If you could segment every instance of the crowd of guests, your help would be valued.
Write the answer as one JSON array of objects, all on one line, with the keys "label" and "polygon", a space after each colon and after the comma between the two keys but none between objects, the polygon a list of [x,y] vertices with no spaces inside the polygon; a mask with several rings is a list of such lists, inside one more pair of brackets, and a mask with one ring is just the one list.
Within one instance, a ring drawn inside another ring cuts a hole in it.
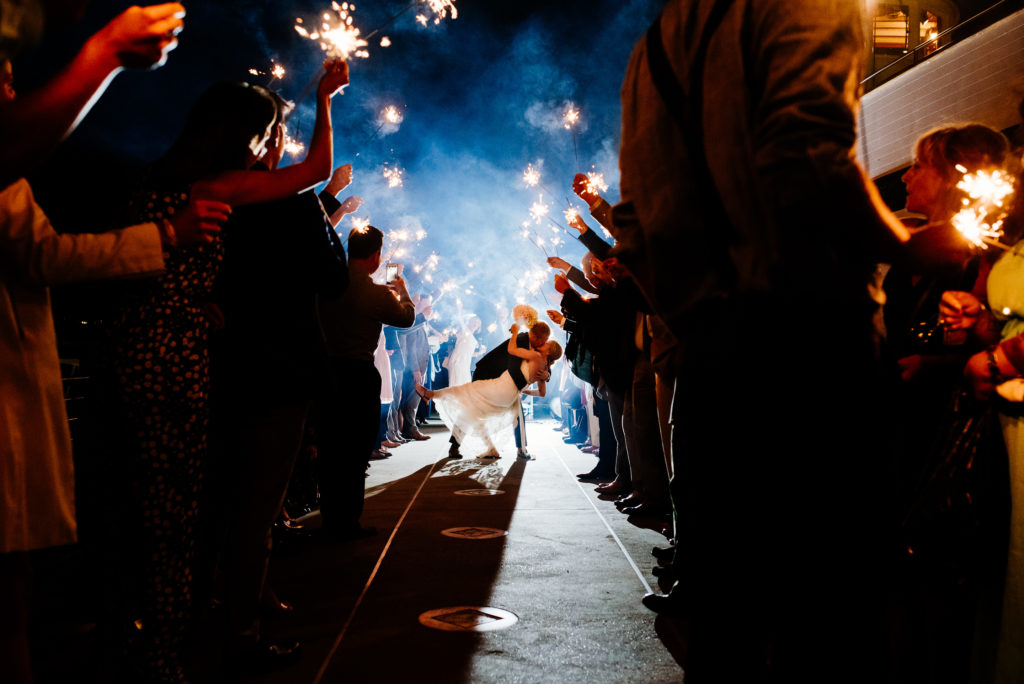
[{"label": "crowd of guests", "polygon": [[[579,475],[626,514],[659,520],[672,544],[654,551],[665,593],[647,595],[644,606],[690,624],[685,670],[692,681],[1019,681],[1024,674],[1024,361],[1023,202],[1008,208],[999,249],[974,249],[954,227],[963,174],[1000,169],[1019,177],[1021,153],[999,131],[974,123],[938,127],[916,143],[904,216],[889,211],[851,158],[860,41],[859,2],[820,2],[799,17],[780,0],[752,4],[672,1],[633,53],[623,89],[622,201],[613,207],[579,174],[572,185],[611,244],[579,217],[571,221],[588,251],[578,267],[549,257],[561,306],[547,315],[567,335],[565,371],[555,378],[566,437],[596,456],[595,468]],[[350,541],[376,533],[360,523],[368,463],[407,441],[429,439],[419,428],[436,386],[468,384],[481,320],[459,311],[456,339],[439,359],[429,294],[411,297],[402,278],[382,264],[383,233],[372,225],[352,230],[343,245],[334,228],[361,200],[336,198],[352,179],[351,166],[333,169],[331,98],[349,83],[346,63],[329,60],[316,89],[316,120],[305,160],[281,167],[288,103],[271,90],[243,83],[217,84],[202,94],[169,152],[148,167],[117,231],[72,235],[54,230],[24,177],[81,119],[120,69],[159,67],[175,44],[185,9],[173,3],[127,10],[91,38],[68,68],[36,93],[16,97],[8,54],[18,41],[0,42],[0,259],[0,344],[3,516],[0,522],[0,659],[13,682],[32,682],[27,635],[31,550],[76,542],[73,461],[47,286],[90,279],[128,279],[107,322],[97,394],[108,453],[126,580],[109,614],[111,641],[127,655],[107,677],[127,681],[182,682],[182,646],[202,607],[215,600],[226,612],[225,663],[234,670],[273,668],[295,660],[300,644],[266,642],[260,618],[289,609],[266,584],[270,541],[311,424],[316,429],[318,500],[325,538]],[[548,374],[547,325],[536,324],[521,344],[539,376]],[[522,414],[516,420],[518,456],[528,459]]]}]

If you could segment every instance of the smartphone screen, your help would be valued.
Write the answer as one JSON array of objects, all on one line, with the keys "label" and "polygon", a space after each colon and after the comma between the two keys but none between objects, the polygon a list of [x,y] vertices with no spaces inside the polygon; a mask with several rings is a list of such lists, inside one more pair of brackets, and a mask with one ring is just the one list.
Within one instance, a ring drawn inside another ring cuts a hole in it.
[{"label": "smartphone screen", "polygon": [[390,283],[390,282],[394,281],[398,274],[398,264],[393,263],[389,263],[386,267],[386,282]]}]

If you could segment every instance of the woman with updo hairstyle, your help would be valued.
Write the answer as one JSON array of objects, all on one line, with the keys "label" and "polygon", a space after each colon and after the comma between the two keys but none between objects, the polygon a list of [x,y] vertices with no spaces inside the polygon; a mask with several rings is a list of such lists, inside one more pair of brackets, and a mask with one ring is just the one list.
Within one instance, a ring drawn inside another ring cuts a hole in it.
[{"label": "woman with updo hairstyle", "polygon": [[[883,350],[887,383],[884,394],[892,404],[892,529],[900,531],[892,546],[902,573],[894,597],[904,617],[894,636],[896,671],[916,672],[918,668],[955,673],[950,681],[966,675],[970,663],[972,608],[964,599],[964,586],[975,586],[976,564],[948,562],[953,557],[961,558],[962,547],[950,542],[954,535],[923,536],[931,528],[917,523],[931,513],[926,484],[944,482],[937,474],[945,461],[961,458],[944,436],[965,415],[975,416],[976,408],[962,401],[964,363],[980,347],[963,333],[945,328],[938,307],[944,290],[972,291],[982,287],[989,263],[953,226],[952,218],[962,206],[963,192],[957,186],[964,174],[1001,166],[1010,147],[1002,133],[978,123],[935,128],[915,142],[913,164],[901,177],[906,186],[906,211],[922,216],[902,258],[891,265],[884,280],[886,341]],[[928,612],[923,606],[939,607],[937,612]],[[980,428],[986,437],[991,431]]]},{"label": "woman with updo hairstyle", "polygon": [[[208,305],[222,255],[221,236],[199,247],[170,251],[163,274],[130,292],[113,323],[108,367],[119,412],[117,418],[126,438],[124,466],[131,481],[128,520],[139,523],[125,544],[142,555],[132,567],[137,570],[141,630],[138,681],[183,682],[179,654],[191,612],[192,572],[201,483],[207,452],[209,373],[208,333],[219,317]],[[317,90],[317,115],[307,157],[301,162],[273,171],[251,172],[247,170],[261,158],[281,108],[268,90],[241,82],[212,85],[196,102],[177,141],[149,170],[129,208],[130,222],[160,221],[180,210],[192,196],[218,200],[233,206],[287,198],[330,178],[333,160],[330,100],[348,81],[348,67],[343,61],[327,62]]]}]

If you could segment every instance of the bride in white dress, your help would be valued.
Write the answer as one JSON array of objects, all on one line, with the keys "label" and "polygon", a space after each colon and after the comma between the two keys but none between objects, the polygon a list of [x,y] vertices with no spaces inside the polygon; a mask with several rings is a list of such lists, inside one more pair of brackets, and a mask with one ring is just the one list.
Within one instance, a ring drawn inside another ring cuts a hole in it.
[{"label": "bride in white dress", "polygon": [[[512,325],[508,351],[509,355],[522,359],[518,374],[507,370],[498,378],[475,381],[439,390],[428,390],[418,384],[415,390],[426,400],[433,400],[440,416],[461,446],[471,449],[479,445],[486,449],[483,457],[497,458],[499,454],[496,445],[504,440],[513,429],[520,393],[541,397],[545,394],[550,365],[561,356],[562,350],[557,342],[549,340],[537,350],[516,347],[518,325]],[[524,389],[537,382],[537,389]]]}]

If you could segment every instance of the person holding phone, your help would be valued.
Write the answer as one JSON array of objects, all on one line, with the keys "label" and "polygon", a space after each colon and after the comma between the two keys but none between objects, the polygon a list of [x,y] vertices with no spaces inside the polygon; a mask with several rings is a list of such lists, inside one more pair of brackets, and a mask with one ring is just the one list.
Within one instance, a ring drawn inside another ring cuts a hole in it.
[{"label": "person holding phone", "polygon": [[332,538],[353,539],[375,534],[376,529],[362,527],[359,520],[363,509],[365,470],[374,447],[379,420],[381,379],[373,361],[383,324],[405,329],[412,326],[416,317],[414,305],[395,263],[394,276],[388,284],[373,283],[372,276],[381,267],[382,232],[374,226],[352,229],[348,238],[350,284],[340,297],[320,299],[320,314],[329,353],[331,387],[320,403],[319,441],[321,512],[324,532]]}]

